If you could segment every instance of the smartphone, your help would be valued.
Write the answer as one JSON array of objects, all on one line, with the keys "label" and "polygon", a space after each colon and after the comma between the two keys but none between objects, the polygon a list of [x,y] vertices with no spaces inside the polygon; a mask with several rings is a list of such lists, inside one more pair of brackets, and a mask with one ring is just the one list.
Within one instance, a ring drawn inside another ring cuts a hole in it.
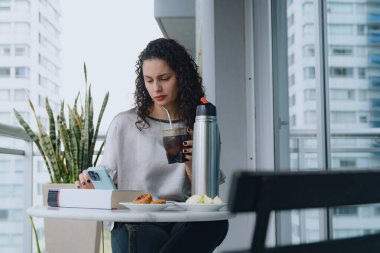
[{"label": "smartphone", "polygon": [[116,187],[112,179],[109,174],[107,169],[104,167],[91,167],[87,169],[87,172],[93,184],[95,189],[116,189]]}]

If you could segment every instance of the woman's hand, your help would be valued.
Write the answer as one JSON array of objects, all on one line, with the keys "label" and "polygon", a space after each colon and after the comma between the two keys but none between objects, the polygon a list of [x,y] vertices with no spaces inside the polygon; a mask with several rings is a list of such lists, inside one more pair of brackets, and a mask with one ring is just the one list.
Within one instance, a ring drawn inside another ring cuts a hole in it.
[{"label": "woman's hand", "polygon": [[79,189],[94,189],[94,186],[91,181],[87,172],[87,170],[84,170],[83,172],[79,174],[79,181],[77,181],[75,182],[75,186]]},{"label": "woman's hand", "polygon": [[188,161],[185,162],[185,167],[186,173],[189,179],[191,180],[192,176],[192,150],[193,140],[192,142],[193,130],[189,128],[188,127],[187,132],[191,137],[190,140],[184,142],[183,144],[184,148],[182,152],[185,154],[185,157]]}]

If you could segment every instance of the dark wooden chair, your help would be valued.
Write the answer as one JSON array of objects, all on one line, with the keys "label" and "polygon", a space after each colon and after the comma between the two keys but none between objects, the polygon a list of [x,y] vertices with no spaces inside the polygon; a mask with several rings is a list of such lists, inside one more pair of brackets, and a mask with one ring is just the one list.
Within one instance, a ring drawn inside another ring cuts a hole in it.
[{"label": "dark wooden chair", "polygon": [[256,212],[256,219],[251,249],[233,252],[272,253],[380,253],[380,233],[341,239],[327,240],[311,243],[274,247],[265,247],[265,243],[270,213],[272,211],[298,209],[317,208],[376,203],[380,203],[380,170],[376,171],[349,171],[293,172],[261,172],[251,172],[241,171],[234,174],[229,197],[229,210],[234,213],[245,212]]}]

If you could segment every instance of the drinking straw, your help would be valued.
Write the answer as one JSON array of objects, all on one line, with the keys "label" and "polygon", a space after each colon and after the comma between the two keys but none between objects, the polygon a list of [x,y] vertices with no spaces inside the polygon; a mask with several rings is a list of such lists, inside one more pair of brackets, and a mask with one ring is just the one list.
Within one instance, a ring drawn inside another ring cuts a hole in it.
[{"label": "drinking straw", "polygon": [[169,120],[170,128],[174,128],[172,126],[172,122],[170,114],[168,110],[163,106],[162,107],[166,112]]}]

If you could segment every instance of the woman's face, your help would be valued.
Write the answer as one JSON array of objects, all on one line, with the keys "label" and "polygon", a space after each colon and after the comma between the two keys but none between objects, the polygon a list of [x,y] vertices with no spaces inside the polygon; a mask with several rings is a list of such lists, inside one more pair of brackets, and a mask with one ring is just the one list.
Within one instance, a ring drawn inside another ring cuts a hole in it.
[{"label": "woman's face", "polygon": [[176,110],[176,100],[178,92],[178,82],[176,77],[176,73],[169,67],[165,60],[155,58],[153,59],[144,60],[142,67],[143,74],[144,78],[145,86],[150,96],[154,102],[154,106],[163,106],[168,109]]}]

